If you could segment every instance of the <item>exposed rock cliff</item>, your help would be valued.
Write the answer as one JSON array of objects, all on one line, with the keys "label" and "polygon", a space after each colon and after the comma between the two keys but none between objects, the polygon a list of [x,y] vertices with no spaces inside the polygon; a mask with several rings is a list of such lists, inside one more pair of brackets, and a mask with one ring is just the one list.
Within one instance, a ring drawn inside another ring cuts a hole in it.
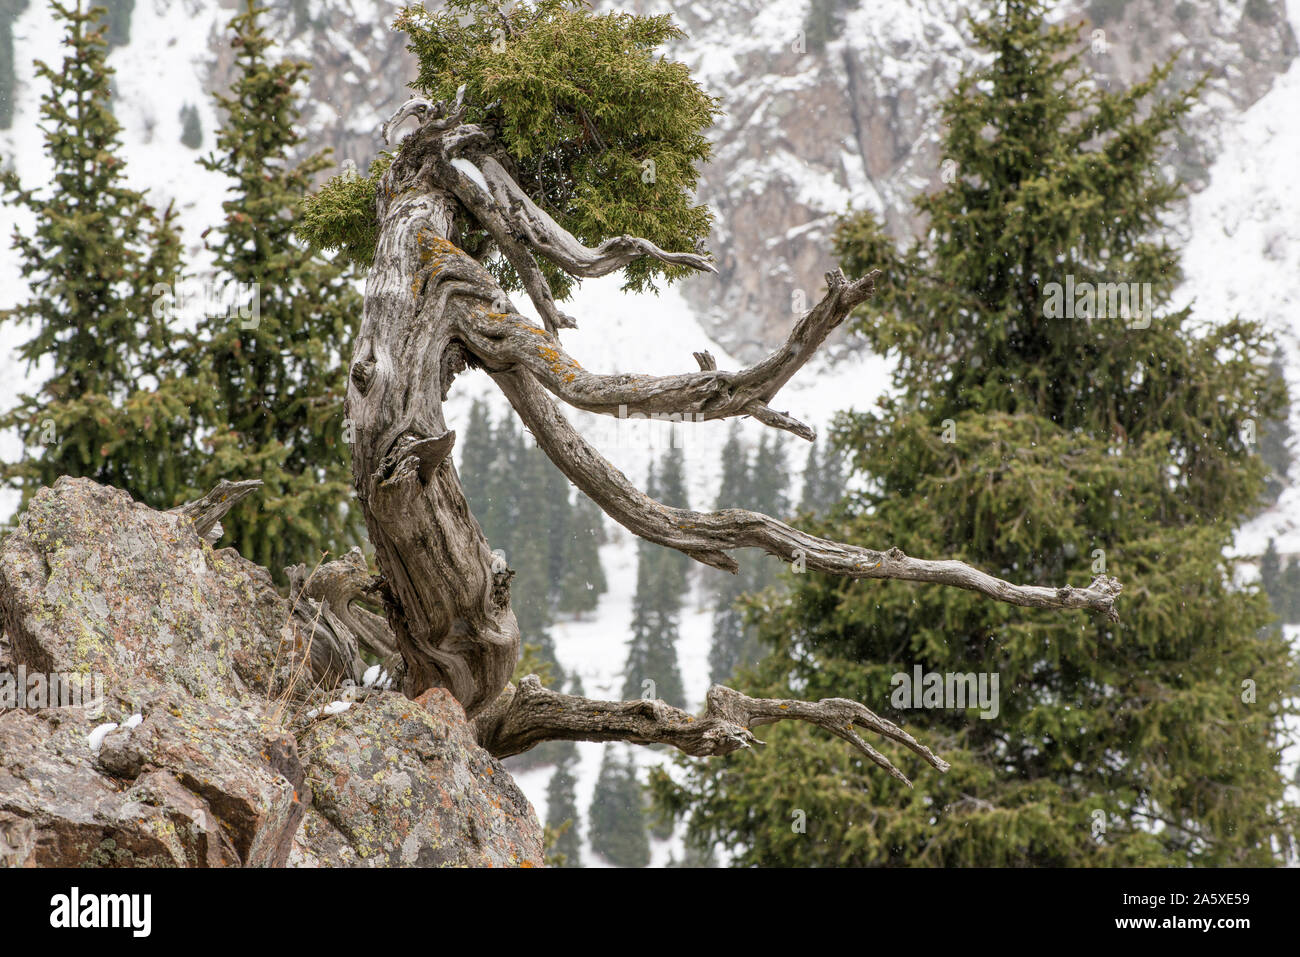
[{"label": "exposed rock cliff", "polygon": [[[0,613],[10,645],[0,676],[23,677],[24,707],[0,711],[0,863],[22,866],[209,866],[536,865],[542,863],[541,832],[533,810],[500,763],[478,748],[460,706],[444,692],[430,692],[413,702],[392,691],[364,689],[338,714],[318,707],[334,697],[304,688],[301,642],[288,603],[275,591],[268,574],[230,549],[212,550],[187,517],[150,510],[117,490],[67,477],[37,495],[0,551]],[[40,697],[52,676],[76,676],[103,696],[71,707]]]}]

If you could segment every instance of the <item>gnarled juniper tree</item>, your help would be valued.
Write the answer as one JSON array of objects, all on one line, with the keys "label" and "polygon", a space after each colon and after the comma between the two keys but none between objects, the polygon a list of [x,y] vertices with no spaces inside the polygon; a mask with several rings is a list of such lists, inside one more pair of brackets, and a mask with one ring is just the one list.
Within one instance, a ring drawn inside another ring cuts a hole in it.
[{"label": "gnarled juniper tree", "polygon": [[[510,683],[521,639],[510,603],[510,567],[494,557],[469,509],[450,453],[456,436],[444,419],[443,404],[461,370],[472,366],[488,373],[554,465],[605,513],[640,537],[719,569],[738,570],[730,551],[749,547],[844,578],[940,583],[979,592],[997,601],[1048,609],[1083,609],[1114,617],[1118,582],[1101,575],[1086,587],[1016,586],[957,561],[917,560],[889,547],[847,544],[807,534],[766,515],[741,509],[701,512],[661,504],[639,491],[571,427],[555,400],[598,414],[665,413],[708,419],[746,416],[812,440],[812,429],[770,405],[779,389],[811,358],[830,332],[873,292],[873,275],[850,281],[839,271],[828,273],[826,295],[795,323],[784,346],[740,372],[720,371],[709,353],[696,353],[698,371],[669,376],[604,375],[587,371],[566,353],[557,336],[574,322],[556,305],[579,279],[622,271],[631,290],[713,267],[700,249],[709,226],[709,212],[690,201],[717,104],[694,83],[685,67],[655,53],[677,31],[667,16],[594,15],[575,2],[544,0],[503,11],[482,2],[452,2],[439,15],[411,7],[398,20],[419,60],[418,94],[395,113],[384,132],[417,121],[398,149],[373,164],[370,178],[332,181],[304,209],[300,232],[318,246],[343,249],[368,268],[364,313],[350,364],[347,413],[356,430],[352,474],[381,575],[377,584],[356,573],[353,594],[381,596],[400,658],[400,688],[410,696],[434,685],[449,689],[476,722],[480,743],[497,756],[515,755],[549,739],[667,743],[693,755],[727,754],[755,741],[751,727],[790,718],[813,723],[844,739],[901,781],[905,775],[857,733],[861,728],[904,746],[941,771],[947,764],[904,731],[853,700],[762,700],[715,685],[700,716],[655,701],[605,702],[552,692],[531,677]],[[518,312],[508,293],[523,289],[544,321],[540,327]]]}]

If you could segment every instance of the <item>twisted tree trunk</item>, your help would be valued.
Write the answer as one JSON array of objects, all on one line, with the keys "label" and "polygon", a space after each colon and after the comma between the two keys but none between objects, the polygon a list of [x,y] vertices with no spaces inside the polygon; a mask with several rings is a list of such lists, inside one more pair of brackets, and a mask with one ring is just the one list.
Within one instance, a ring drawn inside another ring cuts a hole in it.
[{"label": "twisted tree trunk", "polygon": [[[377,588],[359,580],[355,566],[298,587],[332,611],[330,627],[372,632],[355,639],[380,654],[401,655],[401,689],[411,697],[434,685],[449,689],[476,722],[481,743],[496,755],[514,754],[552,738],[668,743],[692,754],[722,754],[754,742],[750,727],[789,717],[812,722],[842,737],[891,774],[903,775],[853,730],[860,727],[906,746],[940,771],[948,766],[905,732],[855,702],[832,698],[821,702],[761,701],[718,686],[710,690],[706,713],[697,719],[661,702],[597,702],[544,690],[534,678],[510,685],[521,638],[510,604],[510,568],[490,547],[469,509],[450,454],[455,440],[441,409],[457,374],[469,365],[487,370],[553,463],[610,516],[642,538],[682,551],[704,564],[735,571],[731,550],[752,546],[808,568],[849,577],[933,582],[976,590],[994,599],[1034,607],[1091,609],[1113,617],[1119,583],[1102,576],[1086,588],[1016,586],[958,562],[913,560],[895,548],[874,549],[820,539],[759,513],[736,509],[707,513],[671,508],[644,495],[572,429],[552,398],[601,414],[678,413],[709,419],[746,415],[811,440],[813,430],[770,405],[777,392],[872,289],[873,276],[851,282],[837,272],[827,275],[827,295],[796,323],[786,344],[761,363],[736,373],[719,371],[708,353],[696,353],[699,370],[674,376],[601,375],[588,372],[564,352],[556,336],[574,320],[558,311],[535,257],[540,256],[577,276],[603,276],[644,255],[711,271],[704,256],[668,252],[636,237],[617,237],[595,248],[585,247],[535,206],[510,177],[488,130],[463,123],[459,105],[414,100],[393,116],[390,127],[411,116],[421,121],[380,181],[377,203],[379,239],[367,283],[364,315],[350,367],[347,413],[354,432],[354,481],[381,575]],[[457,246],[460,230],[484,229],[520,276],[546,328],[520,314],[484,266]],[[391,635],[367,619],[344,615],[353,600],[377,596],[384,602]]]}]

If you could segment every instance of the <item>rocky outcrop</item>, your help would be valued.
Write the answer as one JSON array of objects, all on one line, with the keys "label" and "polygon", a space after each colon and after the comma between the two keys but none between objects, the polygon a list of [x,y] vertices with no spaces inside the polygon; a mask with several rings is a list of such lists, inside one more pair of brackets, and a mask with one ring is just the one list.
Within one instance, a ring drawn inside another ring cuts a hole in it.
[{"label": "rocky outcrop", "polygon": [[444,689],[432,689],[413,701],[391,691],[314,726],[302,737],[303,750],[312,756],[307,778],[314,798],[290,862],[301,865],[430,866],[447,865],[502,866],[539,863],[534,833],[519,828],[520,817],[532,814],[527,800],[500,763],[478,747],[459,703]]},{"label": "rocky outcrop", "polygon": [[[13,866],[195,866],[514,865],[542,863],[540,828],[528,802],[498,762],[478,748],[460,707],[442,691],[413,702],[392,691],[362,690],[349,703],[320,708],[337,695],[308,689],[307,650],[286,601],[277,593],[268,574],[230,549],[212,550],[185,516],[150,510],[122,492],[82,479],[64,479],[37,494],[0,551],[0,611],[8,646],[0,645],[0,677],[23,678],[23,698],[0,713],[0,862]],[[59,683],[89,692],[79,700],[40,697]]]}]

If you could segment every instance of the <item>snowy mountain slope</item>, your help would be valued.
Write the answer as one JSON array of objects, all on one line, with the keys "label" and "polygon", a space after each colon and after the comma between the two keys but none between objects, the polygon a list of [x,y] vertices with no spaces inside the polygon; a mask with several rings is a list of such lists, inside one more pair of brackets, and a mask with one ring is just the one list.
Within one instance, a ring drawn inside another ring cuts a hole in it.
[{"label": "snowy mountain slope", "polygon": [[[1190,200],[1183,264],[1186,279],[1180,293],[1200,317],[1217,321],[1238,315],[1265,323],[1278,339],[1286,357],[1284,372],[1292,398],[1291,426],[1300,432],[1300,299],[1300,184],[1296,175],[1300,158],[1300,61],[1294,61],[1269,92],[1221,130],[1222,149],[1210,172],[1210,184]],[[1300,488],[1293,482],[1276,504],[1245,526],[1238,537],[1238,551],[1244,555],[1261,555],[1269,537],[1276,537],[1280,553],[1300,553]],[[1287,12],[1294,30],[1300,31],[1300,0],[1288,0]]]}]

